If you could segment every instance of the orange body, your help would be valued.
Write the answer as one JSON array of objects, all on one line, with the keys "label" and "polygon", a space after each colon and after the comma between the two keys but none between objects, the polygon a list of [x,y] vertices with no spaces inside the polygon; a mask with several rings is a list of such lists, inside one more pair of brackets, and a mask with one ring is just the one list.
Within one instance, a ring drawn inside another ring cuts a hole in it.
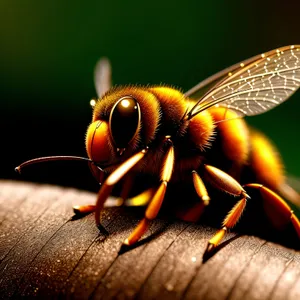
[{"label": "orange body", "polygon": [[[95,219],[97,226],[101,228],[101,212],[107,199],[118,182],[124,179],[123,186],[117,205],[128,203],[149,204],[142,219],[122,245],[129,246],[137,242],[148,229],[150,224],[160,211],[169,183],[192,183],[199,199],[193,207],[181,209],[179,217],[188,221],[197,221],[201,216],[205,206],[209,206],[211,190],[207,190],[206,183],[218,190],[234,196],[237,202],[227,214],[223,221],[222,227],[208,242],[206,253],[210,253],[220,242],[228,230],[234,227],[241,217],[250,197],[247,193],[248,189],[256,190],[260,194],[265,214],[275,228],[283,230],[290,224],[300,240],[300,222],[289,205],[278,194],[283,196],[294,204],[300,206],[300,197],[296,191],[285,182],[284,172],[280,158],[272,144],[260,133],[248,127],[242,117],[257,115],[268,111],[288,99],[300,87],[300,45],[291,45],[264,53],[234,65],[204,80],[184,94],[174,88],[163,86],[146,87],[134,86],[119,87],[110,89],[110,64],[105,58],[96,63],[95,80],[99,100],[90,102],[94,108],[92,122],[88,128],[86,138],[86,149],[89,158],[67,156],[43,157],[28,161],[15,168],[19,172],[24,166],[39,162],[54,160],[79,160],[88,162],[96,179],[102,184],[95,205],[75,206],[74,213],[79,214],[95,211]],[[147,173],[158,182],[149,182],[151,188],[129,200],[130,183],[137,173]]]},{"label": "orange body", "polygon": [[[175,153],[175,164],[171,181],[179,181],[190,180],[191,172],[200,168],[204,163],[216,166],[240,181],[244,173],[249,171],[255,176],[254,180],[261,183],[278,192],[284,182],[284,173],[279,155],[269,141],[261,134],[250,129],[242,118],[237,118],[236,112],[220,107],[213,107],[200,113],[190,120],[182,122],[182,117],[193,101],[184,97],[182,93],[175,89],[168,87],[128,87],[111,89],[97,103],[94,110],[93,119],[87,134],[86,145],[89,157],[97,162],[104,161],[111,165],[121,163],[139,149],[148,146],[149,150],[143,161],[135,167],[134,171],[141,171],[159,177],[160,167],[162,163],[164,151],[163,138],[168,135],[172,137]],[[141,108],[141,125],[135,137],[129,144],[122,156],[118,155],[117,151],[109,134],[109,114],[116,101],[126,95],[130,95],[137,100]],[[97,134],[94,128],[101,121],[102,130],[101,134]],[[105,170],[111,172],[116,168],[111,166]],[[95,154],[92,154],[92,149],[95,149]],[[93,137],[95,142],[92,147]]]}]

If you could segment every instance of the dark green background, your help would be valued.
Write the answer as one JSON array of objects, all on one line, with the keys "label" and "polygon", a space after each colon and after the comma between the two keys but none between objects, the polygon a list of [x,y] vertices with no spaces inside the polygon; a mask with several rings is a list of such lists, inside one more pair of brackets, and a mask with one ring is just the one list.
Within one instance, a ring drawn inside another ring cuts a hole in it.
[{"label": "dark green background", "polygon": [[[84,142],[85,131],[91,118],[90,99],[95,93],[93,82],[93,68],[99,57],[106,55],[112,60],[114,83],[119,84],[135,83],[144,84],[165,83],[174,85],[186,90],[208,76],[234,63],[254,55],[280,46],[300,43],[300,1],[182,1],[181,5],[172,1],[69,1],[12,1],[2,0],[0,4],[0,77],[1,115],[1,152],[0,177],[47,182],[97,190],[86,166],[79,163],[55,163],[29,168],[21,178],[12,169],[24,160],[39,156],[60,154],[85,155]],[[288,101],[269,113],[248,119],[250,123],[267,133],[278,147],[283,156],[288,173],[300,176],[299,139],[299,123],[300,91]]]}]

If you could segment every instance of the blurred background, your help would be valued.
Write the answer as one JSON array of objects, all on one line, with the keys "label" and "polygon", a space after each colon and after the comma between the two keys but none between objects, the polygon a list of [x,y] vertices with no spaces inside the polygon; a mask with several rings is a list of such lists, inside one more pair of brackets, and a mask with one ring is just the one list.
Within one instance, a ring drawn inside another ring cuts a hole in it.
[{"label": "blurred background", "polygon": [[[131,1],[71,1],[28,1],[1,0],[0,5],[0,53],[1,151],[0,178],[45,182],[97,191],[97,185],[85,164],[77,162],[55,162],[30,167],[20,176],[14,172],[14,168],[23,161],[40,156],[55,155],[73,155],[86,156],[84,142],[86,129],[91,119],[90,98],[96,95],[93,80],[93,69],[100,56],[108,56],[112,63],[114,84],[155,84],[164,83],[179,87],[185,91],[207,77],[228,66],[259,53],[281,46],[300,43],[300,1],[269,0],[265,1],[184,1],[178,6],[173,0]],[[300,176],[299,139],[299,127],[300,91],[288,101],[269,113],[248,119],[249,123],[265,132],[274,142],[282,154],[288,174]]]}]

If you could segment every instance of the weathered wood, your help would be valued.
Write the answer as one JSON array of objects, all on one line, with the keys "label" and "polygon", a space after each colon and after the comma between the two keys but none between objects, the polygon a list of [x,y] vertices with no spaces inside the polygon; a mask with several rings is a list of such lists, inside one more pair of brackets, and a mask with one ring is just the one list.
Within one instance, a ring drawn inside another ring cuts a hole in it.
[{"label": "weathered wood", "polygon": [[154,222],[147,237],[134,248],[121,254],[119,252],[122,242],[128,235],[141,217],[142,210],[134,208],[109,208],[104,211],[103,224],[110,234],[106,237],[95,227],[93,214],[73,221],[72,205],[94,203],[96,194],[73,189],[0,180],[0,298],[5,299],[22,296],[65,297],[84,299],[88,297],[106,299],[228,299],[300,299],[300,252],[254,236],[229,234],[226,241],[211,258],[203,262],[203,254],[208,240],[214,233],[216,229],[205,225],[159,219]]}]

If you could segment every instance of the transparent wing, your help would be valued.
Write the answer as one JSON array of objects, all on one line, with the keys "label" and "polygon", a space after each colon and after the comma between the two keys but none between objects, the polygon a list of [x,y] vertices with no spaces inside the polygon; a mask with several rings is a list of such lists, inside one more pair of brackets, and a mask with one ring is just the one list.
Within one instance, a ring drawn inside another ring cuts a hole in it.
[{"label": "transparent wing", "polygon": [[97,94],[99,98],[108,91],[111,87],[111,66],[109,61],[107,58],[103,57],[104,58],[99,59],[95,67],[94,74],[94,81]]},{"label": "transparent wing", "polygon": [[[241,116],[250,116],[264,113],[288,99],[297,89],[300,85],[300,45],[283,47],[252,58],[225,70],[212,77],[216,77],[221,78],[205,95],[200,98],[187,114],[189,119],[204,110],[212,106],[222,106],[236,111]],[[187,93],[190,97],[196,94],[196,90]]]},{"label": "transparent wing", "polygon": [[240,69],[241,64],[247,65],[261,58],[261,55],[257,55],[231,66],[209,77],[202,81],[192,88],[186,92],[185,91],[185,96],[194,99],[199,99],[208,91],[227,77],[229,73],[233,73],[239,69]]}]

